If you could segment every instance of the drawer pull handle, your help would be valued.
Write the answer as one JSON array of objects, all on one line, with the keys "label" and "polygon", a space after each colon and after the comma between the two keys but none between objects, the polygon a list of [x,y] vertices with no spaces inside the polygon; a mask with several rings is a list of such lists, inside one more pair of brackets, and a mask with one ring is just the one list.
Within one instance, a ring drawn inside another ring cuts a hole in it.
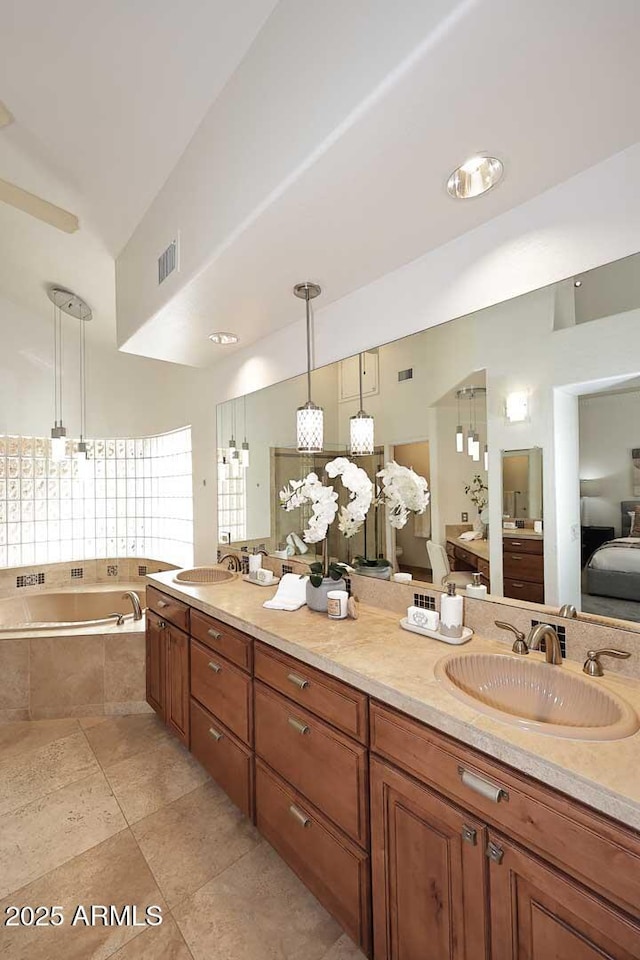
[{"label": "drawer pull handle", "polygon": [[208,666],[213,672],[218,673],[219,673],[222,669],[220,665],[212,661],[208,661]]},{"label": "drawer pull handle", "polygon": [[221,639],[222,635],[220,632],[212,628],[207,629],[207,634],[213,638],[217,640]]},{"label": "drawer pull handle", "polygon": [[168,626],[167,625],[166,621],[162,620],[159,620],[158,623],[158,628],[160,629],[164,629]]},{"label": "drawer pull handle", "polygon": [[499,803],[502,800],[508,801],[509,795],[505,789],[467,770],[462,767],[458,767],[458,772],[461,778],[463,784],[487,799],[495,803]]},{"label": "drawer pull handle", "polygon": [[291,683],[297,687],[302,690],[306,689],[309,685],[309,682],[293,673],[289,673],[287,678]]},{"label": "drawer pull handle", "polygon": [[305,735],[310,732],[310,727],[302,722],[293,717],[289,717],[288,720],[289,725],[300,734]]},{"label": "drawer pull handle", "polygon": [[311,825],[311,821],[309,817],[304,814],[296,805],[292,804],[289,808],[289,811],[294,818],[299,822],[301,826],[305,828]]},{"label": "drawer pull handle", "polygon": [[171,605],[167,602],[162,600],[158,600],[157,602],[157,606],[161,608],[165,608]]},{"label": "drawer pull handle", "polygon": [[490,840],[486,849],[486,857],[496,864],[501,864],[504,856],[504,849]]},{"label": "drawer pull handle", "polygon": [[520,561],[523,559],[522,556],[518,555],[513,555],[512,553],[511,559],[514,561]]},{"label": "drawer pull handle", "polygon": [[518,582],[512,582],[512,586],[515,588],[524,588],[524,583]]},{"label": "drawer pull handle", "polygon": [[209,735],[218,743],[223,737],[223,733],[219,731],[212,727],[210,727],[208,731]]}]

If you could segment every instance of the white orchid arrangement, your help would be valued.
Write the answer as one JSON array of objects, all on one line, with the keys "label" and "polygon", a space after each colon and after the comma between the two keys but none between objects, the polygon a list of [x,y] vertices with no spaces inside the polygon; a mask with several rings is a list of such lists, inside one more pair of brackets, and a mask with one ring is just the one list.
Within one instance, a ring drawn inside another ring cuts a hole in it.
[{"label": "white orchid arrangement", "polygon": [[430,496],[426,479],[415,473],[412,469],[398,464],[394,461],[390,461],[385,466],[376,476],[381,480],[382,487],[378,500],[386,506],[389,524],[396,529],[400,529],[405,526],[411,513],[423,514],[429,503]]},{"label": "white orchid arrangement", "polygon": [[[279,494],[281,504],[285,510],[291,511],[306,503],[312,503],[312,515],[308,527],[303,534],[304,541],[308,543],[316,543],[325,539],[329,527],[338,512],[338,494],[331,485],[324,485],[315,473],[310,473],[302,480],[291,480]],[[349,504],[340,508],[339,529],[348,538],[354,536],[362,526],[373,498],[373,485],[365,471],[342,456],[327,463],[325,470],[332,479],[340,476],[344,485],[350,492]]]},{"label": "white orchid arrangement", "polygon": [[[325,470],[330,478],[341,477],[344,486],[350,493],[349,502],[340,508],[338,527],[346,538],[351,538],[360,530],[371,506],[386,506],[390,524],[397,529],[404,527],[411,512],[423,513],[429,502],[428,481],[408,468],[391,461],[376,475],[381,481],[381,490],[374,498],[374,486],[364,469],[344,457],[338,457],[326,464]],[[302,480],[291,480],[278,495],[284,510],[291,511],[306,503],[312,503],[312,516],[302,538],[308,543],[316,543],[325,539],[329,527],[338,512],[338,495],[332,486],[323,484],[314,472]]]}]

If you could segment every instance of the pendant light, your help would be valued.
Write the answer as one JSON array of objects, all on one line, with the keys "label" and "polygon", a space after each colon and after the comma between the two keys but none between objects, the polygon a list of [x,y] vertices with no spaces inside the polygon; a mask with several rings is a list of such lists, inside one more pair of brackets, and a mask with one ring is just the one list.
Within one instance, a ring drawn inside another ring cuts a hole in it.
[{"label": "pendant light", "polygon": [[488,446],[486,443],[484,446],[484,470],[488,472],[489,462]]},{"label": "pendant light", "polygon": [[297,451],[303,453],[320,453],[323,449],[323,409],[311,401],[311,341],[310,318],[310,301],[320,295],[321,289],[319,285],[309,282],[296,284],[293,290],[295,296],[305,300],[306,310],[307,379],[307,402],[297,410]]},{"label": "pendant light", "polygon": [[361,352],[358,357],[359,365],[359,392],[360,408],[357,414],[350,418],[350,452],[352,456],[360,456],[374,454],[374,418],[363,411],[363,391],[362,387],[363,371],[363,361]]},{"label": "pendant light", "polygon": [[77,466],[78,479],[84,480],[88,478],[90,465],[88,461],[86,438],[86,362],[85,317],[83,314],[79,319],[79,372],[80,394],[79,400],[80,416],[80,435],[74,458]]},{"label": "pendant light", "polygon": [[247,433],[246,426],[246,394],[243,399],[243,414],[244,436],[241,448],[241,462],[244,469],[248,468],[249,464],[249,445],[246,434]]},{"label": "pendant light", "polygon": [[460,397],[461,391],[456,391],[457,409],[457,415],[458,425],[456,429],[456,452],[461,454],[464,450],[464,432],[460,420]]},{"label": "pendant light", "polygon": [[60,287],[50,287],[47,294],[54,306],[53,314],[54,322],[54,425],[51,430],[51,460],[61,460],[65,458],[66,450],[66,429],[63,423],[63,329],[62,316],[63,312],[83,322],[91,321],[92,311],[86,302],[70,291]]},{"label": "pendant light", "polygon": [[469,429],[467,435],[467,454],[471,457],[473,456],[474,442],[474,431],[472,416],[472,407],[474,394],[473,390],[468,391],[469,399]]}]

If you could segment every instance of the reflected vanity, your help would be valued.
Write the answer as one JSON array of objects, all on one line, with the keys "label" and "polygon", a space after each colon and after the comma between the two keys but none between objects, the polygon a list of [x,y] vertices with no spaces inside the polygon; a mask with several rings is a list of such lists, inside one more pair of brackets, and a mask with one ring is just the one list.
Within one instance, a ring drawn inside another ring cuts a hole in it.
[{"label": "reflected vanity", "polygon": [[[404,531],[394,532],[376,511],[371,511],[365,529],[350,542],[331,530],[330,553],[347,562],[360,554],[388,558],[396,569],[412,572],[414,580],[432,582],[426,544],[430,540],[445,547],[452,569],[481,572],[493,598],[509,597],[558,608],[568,602],[580,611],[640,622],[640,453],[635,425],[640,404],[640,360],[635,349],[640,313],[638,288],[639,254],[566,280],[429,329],[313,371],[314,400],[324,409],[325,447],[323,455],[303,456],[295,450],[295,411],[305,399],[305,376],[294,378],[218,406],[219,541],[227,546],[286,550],[289,533],[300,536],[309,517],[302,508],[287,514],[279,508],[278,493],[288,480],[323,471],[325,462],[348,451],[350,419],[359,409],[357,372],[362,361],[364,406],[375,422],[375,452],[358,460],[371,477],[391,458],[408,465],[427,478],[432,497],[426,515],[411,518]],[[486,503],[479,507],[464,490],[478,479],[486,489]],[[247,438],[248,467],[232,465],[239,438]],[[585,495],[585,480],[597,481],[598,495]],[[475,530],[480,539],[459,539],[462,534]],[[602,541],[589,550],[598,529],[602,531]],[[631,516],[639,506],[637,527]],[[624,579],[627,590],[615,590]]]}]

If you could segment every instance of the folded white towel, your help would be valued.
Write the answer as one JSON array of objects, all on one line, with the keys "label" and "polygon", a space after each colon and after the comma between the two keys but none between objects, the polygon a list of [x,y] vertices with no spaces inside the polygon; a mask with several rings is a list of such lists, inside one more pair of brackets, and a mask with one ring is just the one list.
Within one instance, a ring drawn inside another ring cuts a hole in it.
[{"label": "folded white towel", "polygon": [[297,574],[288,573],[282,577],[275,595],[271,599],[264,602],[263,606],[270,609],[276,609],[292,611],[298,609],[306,604],[306,585],[309,577],[301,577]]}]

